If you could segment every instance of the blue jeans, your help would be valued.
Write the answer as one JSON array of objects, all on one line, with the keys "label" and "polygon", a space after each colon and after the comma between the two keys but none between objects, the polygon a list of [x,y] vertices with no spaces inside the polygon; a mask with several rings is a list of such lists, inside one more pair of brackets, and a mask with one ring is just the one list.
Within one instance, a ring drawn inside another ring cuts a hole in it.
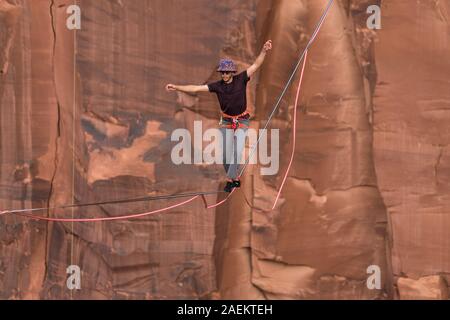
[{"label": "blue jeans", "polygon": [[246,139],[246,137],[249,125],[249,120],[240,120],[238,121],[246,126],[235,130],[221,127],[220,131],[222,135],[222,147],[223,163],[225,171],[229,179],[237,179],[238,177],[240,167],[240,163],[243,159],[242,158],[242,154],[244,150]]}]

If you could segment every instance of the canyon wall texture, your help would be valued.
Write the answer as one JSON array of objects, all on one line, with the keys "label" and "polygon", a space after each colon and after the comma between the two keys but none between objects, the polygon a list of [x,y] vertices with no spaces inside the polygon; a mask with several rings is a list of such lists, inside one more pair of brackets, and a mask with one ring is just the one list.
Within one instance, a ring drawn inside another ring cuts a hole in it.
[{"label": "canyon wall texture", "polygon": [[[449,196],[450,168],[448,116],[449,109],[450,1],[366,0],[335,0],[321,31],[308,53],[297,117],[297,140],[293,164],[277,207],[269,212],[289,161],[292,139],[292,120],[298,73],[268,128],[280,128],[280,167],[277,176],[261,176],[262,165],[250,165],[244,174],[242,187],[221,206],[207,210],[200,198],[176,209],[136,219],[104,222],[44,222],[10,214],[0,215],[0,299],[447,299],[450,276],[450,201]],[[252,64],[265,40],[272,39],[274,45],[259,72],[252,77],[247,90],[252,129],[263,127],[328,1],[311,0],[188,0],[0,0],[0,210],[35,208],[202,191],[222,191],[225,179],[221,165],[175,165],[171,160],[173,130],[186,127],[194,137],[194,121],[202,121],[203,130],[217,127],[220,109],[214,95],[208,93],[190,94],[166,92],[165,83],[204,84],[218,79],[215,69],[219,58],[231,57],[242,71]],[[101,205],[68,209],[50,209],[35,213],[47,217],[107,217],[152,211],[179,202],[178,199]],[[381,30],[367,29],[367,6],[375,4],[381,7]],[[66,268],[74,264],[81,268],[81,290],[68,290]],[[68,7],[74,3],[81,8],[81,30],[67,29]],[[377,266],[381,273],[381,289],[367,288],[368,267]],[[206,196],[210,205],[223,199],[224,194]]]}]

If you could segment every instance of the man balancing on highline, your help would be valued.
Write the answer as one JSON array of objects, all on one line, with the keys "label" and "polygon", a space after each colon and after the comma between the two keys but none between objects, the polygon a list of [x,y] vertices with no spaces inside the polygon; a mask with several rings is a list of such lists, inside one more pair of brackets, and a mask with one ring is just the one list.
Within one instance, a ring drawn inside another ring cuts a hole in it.
[{"label": "man balancing on highline", "polygon": [[268,40],[264,45],[258,57],[252,65],[246,70],[236,75],[237,69],[233,61],[229,59],[221,59],[217,71],[221,73],[222,80],[204,85],[178,85],[170,84],[166,85],[166,90],[171,91],[179,91],[187,93],[204,92],[215,92],[218,98],[221,110],[221,118],[219,125],[222,136],[222,145],[224,149],[223,156],[223,161],[228,180],[224,190],[229,193],[235,188],[240,187],[239,174],[238,170],[245,144],[245,139],[249,125],[250,114],[247,112],[246,95],[246,86],[251,77],[263,63],[267,52],[272,49],[272,41]]}]

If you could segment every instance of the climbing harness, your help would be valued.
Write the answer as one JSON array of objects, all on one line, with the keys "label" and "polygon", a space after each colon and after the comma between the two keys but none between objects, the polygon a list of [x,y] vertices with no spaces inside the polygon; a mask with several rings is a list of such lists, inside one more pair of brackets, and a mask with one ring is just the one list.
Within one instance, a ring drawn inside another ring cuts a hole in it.
[{"label": "climbing harness", "polygon": [[[229,199],[236,189],[235,187],[224,199],[213,205],[207,205],[206,196],[216,194],[225,193],[225,191],[218,191],[177,194],[162,196],[148,196],[139,198],[118,200],[79,204],[72,204],[68,205],[51,207],[0,211],[0,215],[13,214],[29,218],[30,219],[57,222],[93,222],[119,220],[139,218],[179,207],[189,203],[200,197],[202,198],[206,209],[211,209],[219,206],[224,203]],[[61,209],[90,206],[112,204],[169,199],[191,197],[191,198],[176,204],[163,208],[143,213],[126,215],[109,217],[93,218],[58,218],[37,216],[26,212],[44,211],[56,209]],[[249,156],[245,162],[238,176],[237,180],[239,180],[250,161],[262,136],[267,130],[268,125],[273,117],[294,77],[303,59],[303,64],[295,101],[292,131],[293,142],[290,160],[275,201],[271,210],[275,208],[293,161],[296,138],[296,115],[299,96],[305,68],[308,51],[315,39],[325,19],[334,0],[329,0],[328,4],[317,25],[310,39],[277,101],[263,129],[262,133],[252,148]],[[235,130],[245,125],[240,121],[249,119],[250,115],[245,111],[244,114],[233,116],[222,114],[220,124]],[[251,205],[245,196],[246,204]]]},{"label": "climbing harness", "polygon": [[222,111],[221,118],[219,124],[220,128],[227,128],[231,129],[236,130],[240,128],[248,128],[248,125],[241,121],[245,120],[249,120],[250,118],[250,113],[247,111],[244,112],[238,115],[233,116],[226,114]]}]

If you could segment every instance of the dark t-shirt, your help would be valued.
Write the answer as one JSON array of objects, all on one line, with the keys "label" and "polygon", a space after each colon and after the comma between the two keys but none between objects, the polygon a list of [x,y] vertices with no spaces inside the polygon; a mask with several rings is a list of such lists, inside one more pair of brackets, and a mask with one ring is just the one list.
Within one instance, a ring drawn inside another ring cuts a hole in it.
[{"label": "dark t-shirt", "polygon": [[246,111],[246,89],[247,83],[250,79],[248,76],[246,71],[244,71],[234,76],[233,77],[233,81],[228,84],[222,80],[212,83],[208,84],[209,92],[215,92],[218,98],[221,109],[224,113],[233,116],[241,114]]}]

